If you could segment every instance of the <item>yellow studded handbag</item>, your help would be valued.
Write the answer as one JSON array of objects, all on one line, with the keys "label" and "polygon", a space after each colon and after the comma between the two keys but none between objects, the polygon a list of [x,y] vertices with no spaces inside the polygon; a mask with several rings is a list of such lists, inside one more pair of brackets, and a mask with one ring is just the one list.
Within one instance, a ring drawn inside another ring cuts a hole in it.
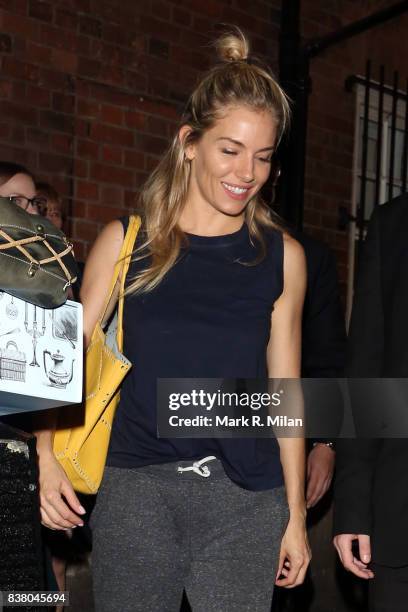
[{"label": "yellow studded handbag", "polygon": [[[123,293],[126,275],[128,270],[135,242],[141,221],[139,217],[131,216],[119,258],[115,268],[104,310],[95,327],[86,353],[85,364],[85,398],[82,412],[77,406],[60,412],[57,428],[54,435],[54,452],[76,491],[88,494],[95,494],[101,482],[105,465],[114,414],[119,401],[120,385],[132,365],[122,353],[123,347],[123,308],[124,302]],[[104,332],[104,318],[109,306],[118,294],[116,311],[108,328]]]}]

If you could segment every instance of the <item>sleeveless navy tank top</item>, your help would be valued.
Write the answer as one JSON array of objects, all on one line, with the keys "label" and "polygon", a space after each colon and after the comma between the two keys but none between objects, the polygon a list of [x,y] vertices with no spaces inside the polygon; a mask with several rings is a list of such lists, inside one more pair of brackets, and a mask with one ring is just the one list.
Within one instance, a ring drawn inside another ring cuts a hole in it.
[{"label": "sleeveless navy tank top", "polygon": [[[280,231],[271,231],[266,235],[267,255],[261,263],[248,267],[239,262],[253,262],[258,252],[251,242],[245,222],[240,230],[228,235],[205,237],[187,234],[189,245],[182,250],[180,259],[152,292],[126,296],[124,307],[124,353],[133,365],[122,387],[120,400],[114,420],[107,462],[109,466],[129,468],[188,459],[196,460],[212,454],[220,459],[228,476],[241,487],[251,490],[270,489],[284,484],[279,457],[279,446],[276,439],[248,439],[242,438],[214,439],[157,439],[156,398],[156,378],[267,378],[266,350],[270,334],[271,313],[275,301],[283,291],[283,237]],[[149,261],[144,260],[131,263],[126,283]],[[126,231],[128,219],[124,223]]]}]

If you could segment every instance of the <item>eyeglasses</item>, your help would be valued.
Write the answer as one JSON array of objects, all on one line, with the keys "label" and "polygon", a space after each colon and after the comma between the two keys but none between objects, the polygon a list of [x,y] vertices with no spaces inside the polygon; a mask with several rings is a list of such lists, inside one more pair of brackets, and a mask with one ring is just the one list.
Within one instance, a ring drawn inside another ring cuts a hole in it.
[{"label": "eyeglasses", "polygon": [[27,212],[30,208],[38,212],[40,212],[46,206],[47,202],[46,198],[36,196],[33,198],[28,198],[24,196],[10,196],[8,199],[14,204],[18,206]]}]

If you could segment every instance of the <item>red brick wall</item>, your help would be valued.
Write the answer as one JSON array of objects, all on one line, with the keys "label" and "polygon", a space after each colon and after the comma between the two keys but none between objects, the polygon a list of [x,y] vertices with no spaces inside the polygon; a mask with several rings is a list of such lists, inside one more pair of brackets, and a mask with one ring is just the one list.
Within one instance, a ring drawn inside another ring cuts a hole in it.
[{"label": "red brick wall", "polygon": [[199,73],[214,55],[207,44],[217,22],[235,23],[244,27],[251,36],[256,50],[276,62],[280,0],[274,0],[143,0],[0,0],[0,159],[14,160],[27,165],[40,179],[50,181],[63,195],[69,212],[68,231],[75,240],[77,256],[82,260],[102,224],[132,209],[138,189],[164,149],[175,128],[180,110]]},{"label": "red brick wall", "polygon": [[[312,91],[310,103],[306,168],[305,212],[304,217],[306,229],[333,247],[336,252],[344,295],[347,270],[348,233],[337,229],[338,207],[342,205],[350,209],[352,178],[352,165],[355,107],[355,94],[345,91],[344,81],[351,74],[365,74],[366,59],[371,59],[376,69],[375,77],[378,81],[378,69],[381,64],[385,65],[388,84],[392,84],[392,72],[399,69],[405,87],[405,80],[408,75],[406,60],[408,56],[408,13],[394,20],[327,50],[311,62]],[[308,38],[324,35],[382,8],[395,4],[395,0],[380,1],[376,0],[302,0],[302,21],[303,37]]]}]

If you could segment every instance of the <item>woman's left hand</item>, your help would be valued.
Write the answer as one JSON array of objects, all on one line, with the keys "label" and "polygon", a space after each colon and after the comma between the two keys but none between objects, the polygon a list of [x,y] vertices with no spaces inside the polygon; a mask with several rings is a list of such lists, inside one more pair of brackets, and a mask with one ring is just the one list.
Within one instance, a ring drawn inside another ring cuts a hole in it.
[{"label": "woman's left hand", "polygon": [[303,583],[308,565],[311,559],[311,553],[307,537],[305,522],[304,518],[295,518],[291,517],[288,524],[281,543],[278,572],[275,582],[276,585],[287,588],[292,588]]}]

